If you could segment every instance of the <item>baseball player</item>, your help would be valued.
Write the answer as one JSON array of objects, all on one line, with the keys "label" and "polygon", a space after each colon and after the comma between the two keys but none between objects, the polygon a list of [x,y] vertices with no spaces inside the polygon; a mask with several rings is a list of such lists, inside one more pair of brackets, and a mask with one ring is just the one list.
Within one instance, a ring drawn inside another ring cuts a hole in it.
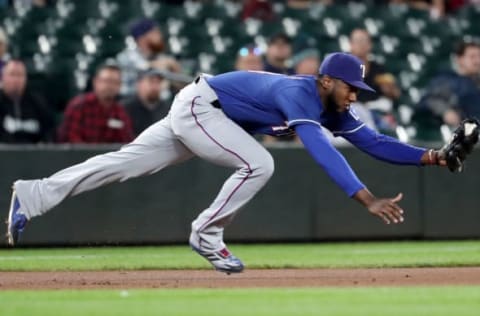
[{"label": "baseball player", "polygon": [[[366,207],[370,213],[379,217],[386,223],[400,223],[404,220],[403,211],[397,203],[403,198],[401,193],[392,198],[379,198],[372,194],[357,177],[344,158],[330,143],[322,130],[322,126],[330,130],[334,135],[343,137],[362,150],[376,158],[395,164],[412,165],[447,165],[451,160],[451,165],[461,166],[469,147],[447,160],[445,151],[420,148],[401,143],[395,139],[379,134],[365,126],[350,108],[350,104],[356,101],[359,89],[374,91],[362,81],[365,69],[361,61],[352,55],[344,53],[333,53],[325,59],[320,67],[318,76],[290,76],[261,72],[239,71],[213,76],[201,75],[177,94],[168,115],[148,128],[131,143],[124,146],[118,151],[96,156],[81,163],[60,171],[47,178],[32,180],[19,180],[14,183],[8,222],[8,243],[14,246],[27,223],[34,217],[42,215],[68,197],[117,181],[154,173],[168,166],[182,162],[196,156],[216,164],[235,169],[234,173],[227,179],[214,201],[202,211],[193,222],[189,242],[193,250],[208,260],[215,269],[228,273],[241,272],[244,268],[243,262],[228,250],[223,240],[224,227],[231,221],[237,211],[256,195],[270,178],[274,170],[274,162],[268,151],[253,138],[252,134],[267,134],[275,136],[296,133],[309,153],[343,191]],[[478,125],[467,127],[470,136],[475,131],[478,140]]]}]

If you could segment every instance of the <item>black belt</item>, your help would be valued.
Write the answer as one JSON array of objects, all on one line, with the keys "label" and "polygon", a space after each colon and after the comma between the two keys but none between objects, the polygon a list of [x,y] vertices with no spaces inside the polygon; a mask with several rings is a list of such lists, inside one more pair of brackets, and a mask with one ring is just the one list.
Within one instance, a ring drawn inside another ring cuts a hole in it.
[{"label": "black belt", "polygon": [[222,108],[221,104],[218,99],[216,100],[215,100],[211,102],[210,102],[213,107],[220,109]]},{"label": "black belt", "polygon": [[[210,102],[211,105],[216,108],[220,109],[222,108],[221,104],[218,99],[215,100]],[[197,84],[198,84],[200,80],[200,76],[199,76],[195,79],[194,83]]]}]

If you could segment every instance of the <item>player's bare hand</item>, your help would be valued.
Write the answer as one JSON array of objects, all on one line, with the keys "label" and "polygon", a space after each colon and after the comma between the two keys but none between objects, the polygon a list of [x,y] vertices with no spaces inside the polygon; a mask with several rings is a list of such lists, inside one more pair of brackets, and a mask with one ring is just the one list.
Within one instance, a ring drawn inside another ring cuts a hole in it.
[{"label": "player's bare hand", "polygon": [[392,198],[376,198],[371,201],[367,207],[370,213],[381,218],[386,224],[395,223],[400,223],[404,221],[403,215],[404,211],[398,204],[399,200],[400,202],[403,197],[403,193],[399,193],[396,197]]}]

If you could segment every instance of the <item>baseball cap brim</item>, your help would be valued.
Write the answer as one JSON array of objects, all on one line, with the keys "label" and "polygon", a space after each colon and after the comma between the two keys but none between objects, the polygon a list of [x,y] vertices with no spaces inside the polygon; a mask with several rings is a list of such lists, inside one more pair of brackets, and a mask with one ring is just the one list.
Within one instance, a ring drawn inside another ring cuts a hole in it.
[{"label": "baseball cap brim", "polygon": [[370,91],[376,93],[376,90],[375,90],[368,85],[362,81],[349,81],[351,82],[345,81],[348,84],[357,88],[364,90]]}]

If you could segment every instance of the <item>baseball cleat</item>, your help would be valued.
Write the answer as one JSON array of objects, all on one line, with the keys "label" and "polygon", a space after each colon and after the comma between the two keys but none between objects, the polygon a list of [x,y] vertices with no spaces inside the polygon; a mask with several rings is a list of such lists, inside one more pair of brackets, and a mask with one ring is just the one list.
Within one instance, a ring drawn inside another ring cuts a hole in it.
[{"label": "baseball cleat", "polygon": [[12,194],[11,201],[7,223],[7,241],[10,246],[15,246],[18,241],[20,235],[23,231],[28,221],[27,217],[19,212],[20,207],[20,203],[17,197],[15,190],[13,190]]},{"label": "baseball cleat", "polygon": [[214,252],[206,252],[194,246],[190,243],[191,248],[200,255],[210,262],[217,271],[224,272],[228,274],[235,273],[239,273],[244,270],[244,266],[240,259],[235,256],[229,252],[228,248],[222,248],[224,249]]}]

